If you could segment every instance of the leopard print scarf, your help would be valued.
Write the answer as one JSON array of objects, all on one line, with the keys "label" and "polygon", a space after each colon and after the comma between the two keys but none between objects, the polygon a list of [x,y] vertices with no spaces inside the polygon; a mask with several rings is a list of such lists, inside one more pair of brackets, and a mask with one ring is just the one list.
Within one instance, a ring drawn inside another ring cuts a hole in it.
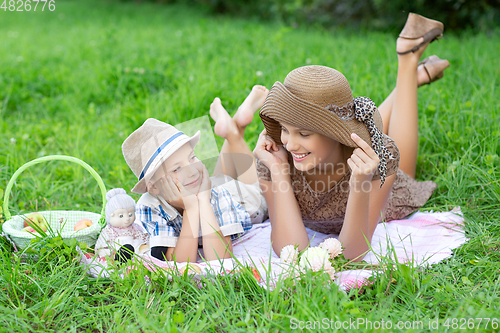
[{"label": "leopard print scarf", "polygon": [[380,130],[376,126],[373,120],[373,115],[377,108],[374,102],[370,98],[364,97],[354,98],[355,109],[354,114],[355,119],[365,124],[370,134],[372,143],[372,147],[377,154],[380,160],[378,168],[381,178],[381,188],[385,181],[387,170],[387,160],[395,158],[391,152],[383,145],[383,136]]}]

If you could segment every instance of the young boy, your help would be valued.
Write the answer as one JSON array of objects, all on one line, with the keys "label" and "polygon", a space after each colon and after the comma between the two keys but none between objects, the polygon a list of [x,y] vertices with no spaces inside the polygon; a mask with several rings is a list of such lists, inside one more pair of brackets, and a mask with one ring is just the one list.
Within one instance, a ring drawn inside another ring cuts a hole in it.
[{"label": "young boy", "polygon": [[[232,248],[231,241],[251,228],[253,223],[262,222],[267,212],[267,207],[258,183],[253,154],[246,144],[243,138],[245,127],[252,121],[253,115],[262,105],[269,91],[264,87],[256,85],[233,118],[225,111],[217,97],[212,104],[210,114],[216,120],[215,133],[226,139],[215,171],[216,176],[212,181],[204,164],[196,158],[193,150],[200,137],[199,131],[192,138],[179,131],[173,126],[154,119],[148,119],[123,142],[122,149],[125,160],[139,180],[131,192],[143,194],[136,205],[136,215],[150,235],[151,256],[163,260],[170,260],[195,262],[200,238],[206,260],[231,257]],[[236,154],[249,156],[245,160],[233,158]],[[212,186],[213,182],[223,183],[218,186]]]}]

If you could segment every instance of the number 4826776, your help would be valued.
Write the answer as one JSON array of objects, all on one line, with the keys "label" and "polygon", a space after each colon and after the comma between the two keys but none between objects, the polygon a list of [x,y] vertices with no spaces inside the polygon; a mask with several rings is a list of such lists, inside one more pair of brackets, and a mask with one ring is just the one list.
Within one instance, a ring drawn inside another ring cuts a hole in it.
[{"label": "number 4826776", "polygon": [[[0,8],[6,11],[32,11],[30,10],[36,11],[37,9],[43,11],[47,5],[49,11],[55,11],[55,0],[4,0]],[[37,6],[40,5],[40,7]]]}]

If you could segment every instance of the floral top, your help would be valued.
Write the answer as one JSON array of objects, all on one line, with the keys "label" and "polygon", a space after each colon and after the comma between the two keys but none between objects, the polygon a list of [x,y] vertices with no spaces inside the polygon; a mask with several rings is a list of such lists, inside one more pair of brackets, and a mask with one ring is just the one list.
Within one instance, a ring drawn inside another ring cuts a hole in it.
[{"label": "floral top", "polygon": [[[324,233],[340,233],[345,215],[349,193],[350,170],[329,191],[323,192],[314,191],[307,182],[304,173],[295,168],[289,153],[289,163],[291,163],[291,182],[302,216],[305,226],[313,230]],[[395,158],[388,161],[387,166],[387,176],[396,173],[396,177],[384,211],[384,220],[389,221],[403,218],[412,213],[425,204],[437,186],[433,181],[420,182],[413,179],[398,168],[399,162],[399,151],[395,143],[391,138],[384,134],[384,144]],[[257,159],[257,170],[259,178],[270,181],[271,177],[270,171],[261,161]],[[374,174],[373,180],[381,179],[378,170]]]}]

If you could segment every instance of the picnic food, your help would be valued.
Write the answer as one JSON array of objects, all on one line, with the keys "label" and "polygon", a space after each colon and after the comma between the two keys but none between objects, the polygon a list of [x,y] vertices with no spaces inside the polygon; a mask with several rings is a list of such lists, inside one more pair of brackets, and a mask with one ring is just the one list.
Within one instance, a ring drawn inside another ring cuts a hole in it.
[{"label": "picnic food", "polygon": [[31,227],[35,225],[39,227],[44,231],[47,231],[48,227],[48,224],[46,220],[42,214],[38,213],[30,213],[26,218],[24,221],[24,227]]},{"label": "picnic food", "polygon": [[258,282],[261,282],[262,280],[262,279],[259,272],[256,268],[252,268],[252,271],[253,275]]},{"label": "picnic food", "polygon": [[93,225],[93,222],[89,219],[82,219],[76,223],[74,227],[74,231],[78,231],[84,229]]},{"label": "picnic food", "polygon": [[29,226],[27,227],[26,227],[22,229],[20,230],[24,232],[36,233],[37,231],[30,226]]}]

